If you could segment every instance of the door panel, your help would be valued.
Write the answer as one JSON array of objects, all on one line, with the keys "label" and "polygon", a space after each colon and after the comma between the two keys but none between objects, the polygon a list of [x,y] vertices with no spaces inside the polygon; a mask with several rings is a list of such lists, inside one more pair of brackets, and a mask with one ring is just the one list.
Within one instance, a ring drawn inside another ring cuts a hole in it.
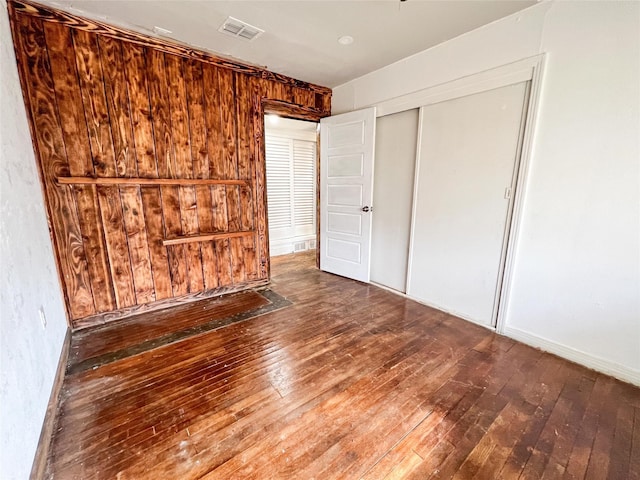
[{"label": "door panel", "polygon": [[321,120],[321,196],[321,219],[320,268],[325,271],[362,281],[369,282],[369,263],[371,232],[371,214],[375,128],[375,108],[363,110],[327,118]]},{"label": "door panel", "polygon": [[527,89],[526,82],[424,107],[421,112],[421,141],[420,148],[408,293],[413,297],[462,317],[487,326],[494,324],[497,293],[502,273],[502,259],[510,202],[507,190],[515,186],[515,167],[519,149],[521,125]]},{"label": "door panel", "polygon": [[375,214],[372,221],[371,268],[371,281],[404,293],[406,289],[414,182],[414,172],[418,131],[419,109],[415,109],[377,118],[376,127],[376,148],[373,202],[375,206]]}]

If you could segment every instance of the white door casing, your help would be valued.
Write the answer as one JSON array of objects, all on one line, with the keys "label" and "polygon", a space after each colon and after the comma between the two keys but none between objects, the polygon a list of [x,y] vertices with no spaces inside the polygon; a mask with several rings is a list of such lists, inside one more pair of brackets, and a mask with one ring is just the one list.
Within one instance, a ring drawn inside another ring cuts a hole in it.
[{"label": "white door casing", "polygon": [[369,283],[370,269],[370,253],[372,209],[373,174],[376,108],[369,108],[321,119],[320,147],[320,270]]}]

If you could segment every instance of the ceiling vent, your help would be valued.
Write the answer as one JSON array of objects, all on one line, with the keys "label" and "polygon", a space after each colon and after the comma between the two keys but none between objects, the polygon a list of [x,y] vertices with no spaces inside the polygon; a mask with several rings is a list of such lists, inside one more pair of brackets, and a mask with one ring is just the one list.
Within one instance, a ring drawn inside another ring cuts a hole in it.
[{"label": "ceiling vent", "polygon": [[228,17],[218,30],[219,31],[228,35],[247,40],[253,40],[262,34],[265,31],[233,17]]}]

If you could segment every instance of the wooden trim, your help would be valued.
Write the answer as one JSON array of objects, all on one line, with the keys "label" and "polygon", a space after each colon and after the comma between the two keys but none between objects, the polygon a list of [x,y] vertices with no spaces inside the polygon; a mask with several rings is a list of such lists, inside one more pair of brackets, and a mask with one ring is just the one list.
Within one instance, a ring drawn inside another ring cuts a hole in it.
[{"label": "wooden trim", "polygon": [[329,113],[321,111],[300,105],[294,104],[279,100],[267,99],[263,99],[262,101],[264,112],[266,113],[279,115],[285,117],[318,122],[320,119],[329,115]]},{"label": "wooden trim", "polygon": [[236,238],[255,235],[256,231],[251,229],[250,231],[234,232],[228,232],[205,234],[183,236],[171,239],[167,239],[163,240],[163,245],[166,246],[197,242],[203,242],[220,239]]},{"label": "wooden trim", "polygon": [[256,217],[263,220],[257,224],[256,250],[258,258],[259,277],[270,279],[270,271],[269,232],[268,209],[266,182],[265,128],[263,101],[265,92],[272,92],[271,86],[267,87],[266,82],[256,82],[251,101],[252,105],[254,145],[253,149],[255,158],[254,174],[255,176],[254,201]]},{"label": "wooden trim", "polygon": [[248,180],[234,179],[190,179],[182,178],[178,179],[158,178],[132,178],[104,177],[100,178],[80,177],[57,177],[56,180],[59,184],[70,185],[120,185],[143,186],[165,186],[169,185],[180,186],[213,185],[239,185],[243,186],[248,184]]},{"label": "wooden trim", "polygon": [[98,34],[152,48],[171,54],[199,60],[210,64],[253,76],[285,84],[323,94],[330,94],[332,89],[294,79],[290,77],[272,72],[260,67],[224,58],[220,56],[198,50],[190,46],[162,39],[149,37],[144,34],[127,29],[110,25],[101,21],[78,16],[53,8],[29,1],[21,0],[9,0],[8,3],[16,13],[29,15],[45,21],[57,22],[73,28]]},{"label": "wooden trim", "polygon": [[105,324],[144,312],[150,312],[181,305],[195,301],[219,296],[244,290],[263,286],[269,283],[269,279],[260,279],[237,284],[185,295],[178,297],[173,297],[162,300],[140,305],[136,305],[120,309],[116,311],[103,313],[86,317],[73,321],[73,332],[87,328]]},{"label": "wooden trim", "polygon": [[52,440],[55,427],[56,415],[66,371],[69,355],[71,339],[71,330],[67,329],[63,343],[54,381],[46,411],[45,416],[29,478],[32,480],[39,480],[45,478],[45,473]]}]

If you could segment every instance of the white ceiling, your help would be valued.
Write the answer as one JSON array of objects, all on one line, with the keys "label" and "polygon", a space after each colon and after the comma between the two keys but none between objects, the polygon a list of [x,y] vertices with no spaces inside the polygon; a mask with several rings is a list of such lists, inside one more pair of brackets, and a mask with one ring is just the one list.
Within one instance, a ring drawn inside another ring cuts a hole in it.
[{"label": "white ceiling", "polygon": [[[377,0],[326,1],[310,0],[287,1],[137,0],[38,0],[52,6],[147,33],[156,25],[172,32],[170,37],[205,50],[232,57],[308,82],[333,87],[525,8],[533,4],[536,0],[444,0],[436,1],[414,0]],[[265,30],[264,34],[251,42],[230,37],[217,31],[227,16],[232,16]],[[351,35],[356,41],[346,47],[336,42],[342,35]]]}]

